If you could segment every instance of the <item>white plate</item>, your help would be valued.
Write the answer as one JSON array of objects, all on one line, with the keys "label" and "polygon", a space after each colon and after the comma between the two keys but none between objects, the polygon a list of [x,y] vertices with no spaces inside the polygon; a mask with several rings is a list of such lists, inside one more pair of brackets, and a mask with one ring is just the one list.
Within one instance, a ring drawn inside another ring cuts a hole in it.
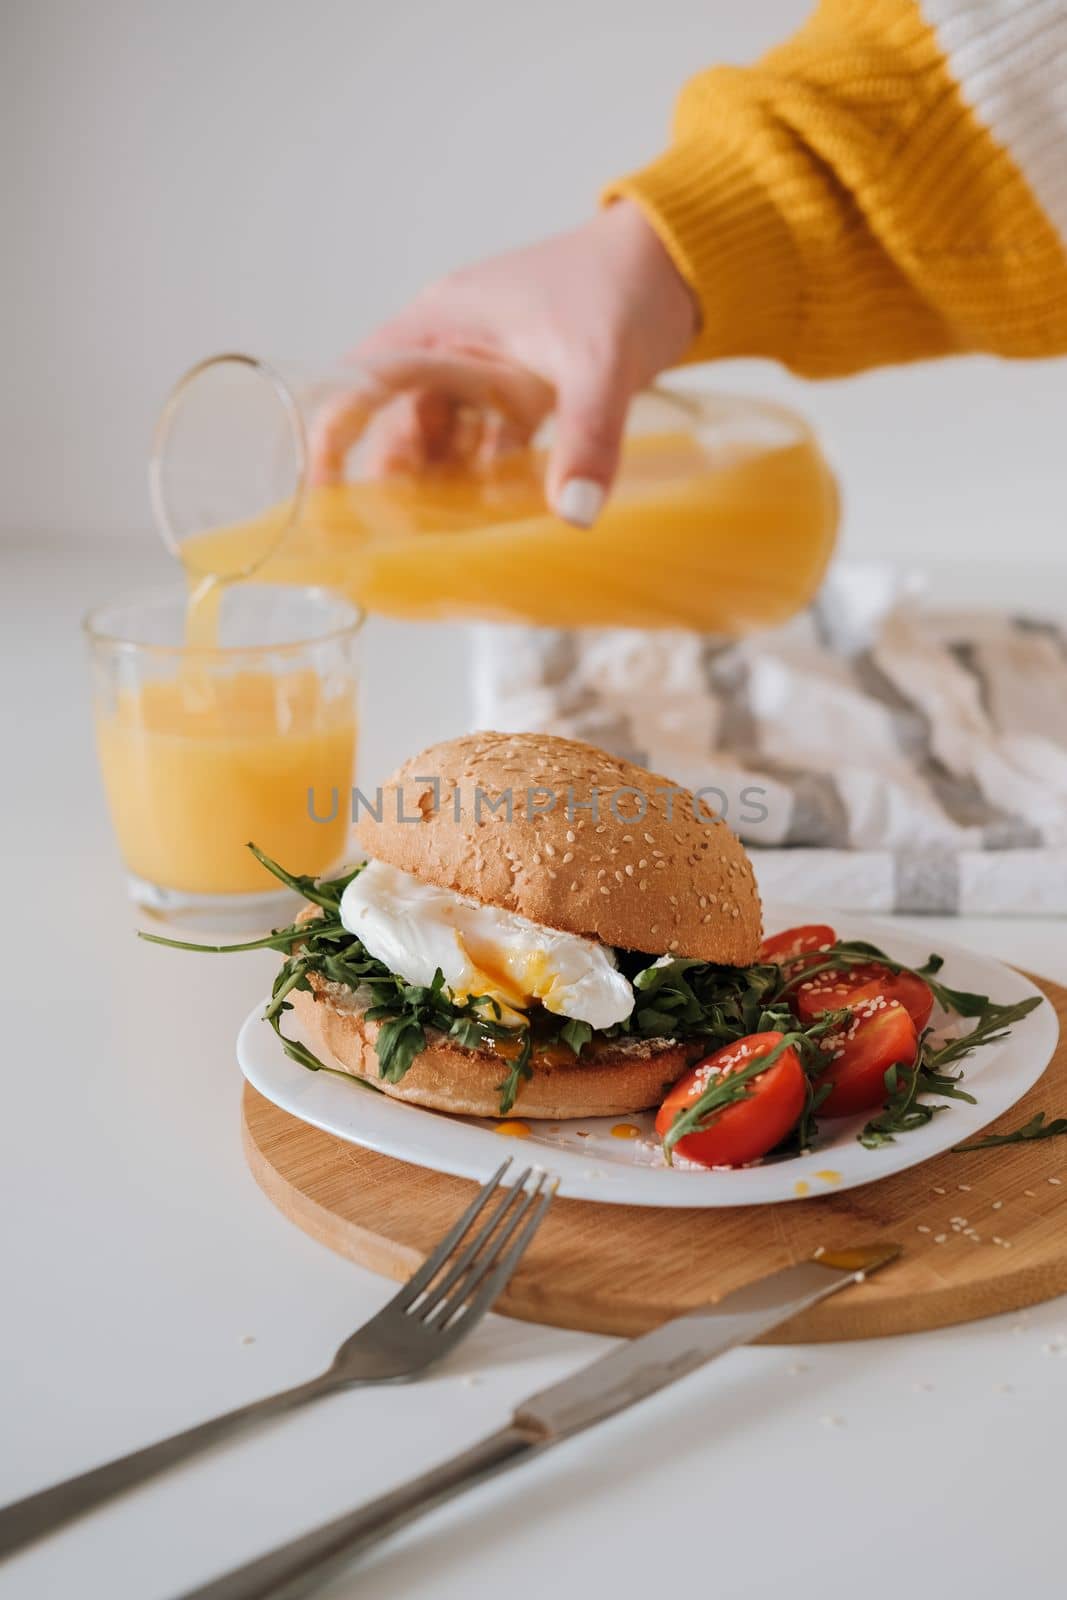
[{"label": "white plate", "polygon": [[[557,1124],[530,1123],[531,1135],[522,1141],[502,1138],[489,1121],[451,1116],[415,1107],[327,1073],[313,1073],[288,1060],[258,1007],[242,1026],[237,1046],[239,1064],[248,1082],[281,1109],[339,1138],[409,1163],[484,1182],[507,1154],[557,1175],[562,1196],[599,1202],[674,1207],[712,1207],[772,1203],[816,1196],[872,1182],[913,1166],[975,1134],[1022,1097],[1042,1074],[1056,1045],[1059,1023],[1047,1001],[1014,1027],[1006,1041],[982,1048],[964,1062],[965,1087],[978,1098],[977,1106],[954,1100],[926,1125],[875,1151],[861,1146],[855,1137],[866,1118],[822,1122],[819,1145],[809,1154],[732,1171],[664,1166],[649,1114]],[[998,1003],[1013,1003],[1040,992],[1019,973],[989,958],[939,940],[944,981],[954,988],[988,994]],[[867,939],[908,965],[922,965],[930,951],[929,940],[870,919],[833,917],[840,937]],[[766,911],[765,924],[772,931],[820,918],[804,908]],[[638,1126],[640,1136],[623,1140],[611,1133],[621,1122]],[[285,1031],[300,1036],[290,1014]]]}]

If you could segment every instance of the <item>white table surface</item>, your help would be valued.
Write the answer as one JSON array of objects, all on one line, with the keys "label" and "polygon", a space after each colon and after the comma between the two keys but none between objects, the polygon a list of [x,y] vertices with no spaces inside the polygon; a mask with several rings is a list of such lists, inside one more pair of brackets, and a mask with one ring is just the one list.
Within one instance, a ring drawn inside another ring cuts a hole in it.
[{"label": "white table surface", "polygon": [[[241,1159],[234,1031],[266,985],[273,957],[185,957],[137,943],[95,770],[77,620],[85,606],[131,583],[169,575],[148,534],[139,546],[44,541],[0,546],[8,697],[3,708],[5,881],[0,1339],[0,1501],[308,1375],[393,1289],[289,1226],[256,1188]],[[1056,1593],[1062,1580],[1063,1420],[1067,1412],[1067,1300],[1019,1314],[892,1341],[739,1351],[645,1405],[434,1515],[330,1587],[328,1594],[428,1600],[598,1592],[623,1600],[666,1588],[725,1596],[882,1597],[959,1591],[973,1600]],[[451,1363],[418,1385],[343,1395],[173,1474],[0,1568],[0,1600],[69,1596],[146,1600],[170,1596],[420,1470],[502,1423],[514,1401],[609,1348],[610,1340],[490,1318]],[[463,646],[457,631],[376,626],[369,631],[364,775],[372,781],[421,744],[464,727]],[[942,934],[1067,982],[1063,921],[921,919],[933,948]],[[968,593],[1004,594],[1004,575],[960,574]],[[938,588],[960,593],[950,573]]]}]

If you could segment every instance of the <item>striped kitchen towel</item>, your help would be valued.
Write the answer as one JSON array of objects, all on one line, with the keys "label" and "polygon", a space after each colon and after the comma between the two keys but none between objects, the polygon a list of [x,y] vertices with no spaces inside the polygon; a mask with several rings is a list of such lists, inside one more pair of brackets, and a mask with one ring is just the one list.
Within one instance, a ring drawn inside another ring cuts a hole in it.
[{"label": "striped kitchen towel", "polygon": [[1056,622],[983,612],[953,613],[922,608],[919,582],[883,568],[836,567],[812,609],[780,630],[733,642],[677,631],[555,630],[493,625],[477,631],[477,726],[544,731],[585,739],[700,791],[749,845],[765,899],[878,912],[1063,914],[1067,909],[1067,631]]}]

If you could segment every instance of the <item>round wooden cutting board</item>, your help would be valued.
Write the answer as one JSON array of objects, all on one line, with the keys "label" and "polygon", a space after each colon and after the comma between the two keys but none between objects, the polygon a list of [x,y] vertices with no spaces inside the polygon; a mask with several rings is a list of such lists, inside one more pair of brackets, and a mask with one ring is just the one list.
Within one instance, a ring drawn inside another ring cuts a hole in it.
[{"label": "round wooden cutting board", "polygon": [[[497,1309],[519,1319],[630,1337],[816,1250],[893,1238],[904,1247],[901,1262],[777,1329],[767,1342],[828,1341],[913,1332],[1012,1310],[1067,1292],[1067,1136],[965,1154],[945,1153],[911,1170],[844,1193],[788,1204],[709,1210],[654,1209],[557,1200]],[[246,1085],[243,1106],[245,1152],[255,1180],[288,1218],[330,1248],[382,1275],[401,1280],[410,1275],[475,1192],[472,1183],[386,1158],[338,1140],[285,1114]],[[1067,1116],[1067,990],[1041,982],[1061,1022],[1061,1039],[1047,1070],[1029,1094],[987,1130],[996,1133],[1021,1126],[1037,1112]]]}]

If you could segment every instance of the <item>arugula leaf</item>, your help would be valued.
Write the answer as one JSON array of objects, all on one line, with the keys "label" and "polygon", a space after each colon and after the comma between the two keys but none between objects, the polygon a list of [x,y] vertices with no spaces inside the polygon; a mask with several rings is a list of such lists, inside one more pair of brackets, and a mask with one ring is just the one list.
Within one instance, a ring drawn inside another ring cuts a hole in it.
[{"label": "arugula leaf", "polygon": [[398,1083],[408,1071],[414,1058],[426,1048],[426,1035],[424,1026],[415,1015],[387,1016],[383,1022],[374,1043],[379,1065],[379,1074],[387,1082]]},{"label": "arugula leaf", "polygon": [[500,1109],[501,1115],[506,1116],[513,1108],[522,1080],[532,1077],[531,1057],[532,1053],[532,1042],[529,1027],[522,1030],[519,1051],[510,1061],[505,1079],[497,1086],[501,1094]]},{"label": "arugula leaf", "polygon": [[307,900],[325,909],[336,912],[342,894],[347,885],[361,872],[365,863],[361,863],[340,878],[322,881],[312,876],[292,874],[270,858],[253,843],[248,841],[247,847],[259,862],[282,883]]},{"label": "arugula leaf", "polygon": [[985,1006],[972,1030],[935,1047],[929,1032],[923,1035],[913,1067],[899,1069],[898,1082],[890,1087],[889,1097],[884,1110],[868,1122],[858,1137],[867,1148],[877,1148],[893,1141],[896,1133],[910,1131],[929,1122],[936,1113],[947,1108],[940,1105],[931,1105],[920,1099],[919,1095],[938,1094],[976,1104],[976,1098],[959,1087],[963,1074],[945,1072],[946,1067],[965,1058],[978,1048],[1005,1039],[1012,1024],[1030,1013],[1041,1001],[1041,997],[1033,996],[1011,1005],[999,1005],[984,997],[962,995],[966,1001],[981,999]]},{"label": "arugula leaf", "polygon": [[952,1153],[962,1153],[1060,1136],[1067,1135],[1067,1117],[1058,1117],[1047,1122],[1045,1112],[1038,1112],[1030,1121],[1018,1128],[1004,1134],[986,1136],[966,1144],[953,1147]]},{"label": "arugula leaf", "polygon": [[637,971],[632,980],[636,998],[635,1010],[620,1030],[643,1037],[674,1038],[707,1038],[711,1043],[726,1044],[760,1029],[762,1018],[767,1028],[794,1028],[795,1022],[785,1002],[771,1006],[772,997],[782,978],[778,967],[761,963],[748,968],[727,967],[689,959],[658,961]]},{"label": "arugula leaf", "polygon": [[967,999],[981,998],[985,1003],[980,1013],[964,1011],[963,1015],[979,1015],[975,1027],[966,1033],[945,1042],[937,1049],[928,1052],[928,1064],[935,1070],[951,1062],[962,1059],[981,1046],[1002,1041],[1008,1034],[1012,1025],[1031,1013],[1042,1001],[1042,996],[1032,996],[1011,1005],[999,1005],[984,997],[966,996]]},{"label": "arugula leaf", "polygon": [[[973,1097],[951,1087],[945,1088],[927,1079],[922,1066],[922,1047],[921,1043],[912,1066],[891,1066],[886,1074],[888,1097],[883,1110],[867,1122],[857,1137],[861,1145],[873,1149],[895,1142],[896,1133],[911,1131],[927,1124],[940,1112],[948,1108],[943,1105],[931,1105],[919,1099],[919,1094],[937,1088],[942,1092],[973,1101]],[[951,1085],[955,1080],[945,1079]]]},{"label": "arugula leaf", "polygon": [[566,1019],[559,1030],[558,1038],[570,1048],[576,1057],[580,1057],[582,1050],[592,1037],[594,1029],[589,1023],[573,1019]]}]

